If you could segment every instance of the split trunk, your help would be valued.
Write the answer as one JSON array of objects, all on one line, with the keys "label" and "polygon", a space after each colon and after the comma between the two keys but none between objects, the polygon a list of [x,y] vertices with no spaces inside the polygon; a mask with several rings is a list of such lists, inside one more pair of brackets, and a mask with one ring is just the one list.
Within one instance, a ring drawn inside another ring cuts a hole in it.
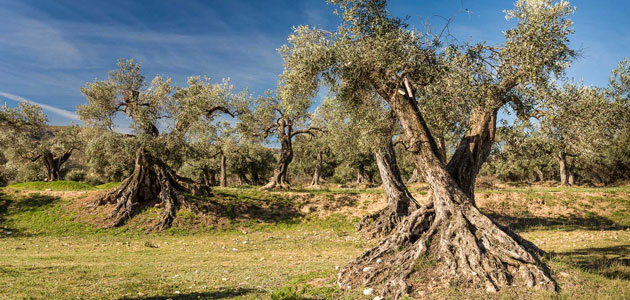
[{"label": "split trunk", "polygon": [[[389,103],[401,123],[409,144],[409,149],[430,188],[430,203],[414,211],[400,222],[396,228],[378,244],[341,269],[337,282],[344,288],[374,288],[378,294],[397,300],[407,294],[414,295],[416,285],[434,285],[445,286],[452,284],[483,287],[488,291],[495,291],[503,287],[517,285],[555,291],[556,286],[546,267],[538,258],[541,251],[534,245],[481,213],[474,202],[474,184],[475,178],[492,145],[496,123],[496,109],[475,111],[471,112],[469,129],[448,165],[444,164],[439,149],[408,88],[407,96],[397,92],[381,94]],[[436,262],[429,269],[418,262],[427,260]],[[412,277],[420,275],[429,281],[419,282]]]},{"label": "split trunk", "polygon": [[293,154],[292,143],[290,134],[285,135],[281,135],[281,147],[279,160],[273,175],[270,180],[266,185],[262,187],[263,190],[280,188],[281,189],[286,189],[290,188],[290,184],[287,178],[288,167],[291,162],[293,158]]},{"label": "split trunk", "polygon": [[393,144],[390,140],[384,148],[374,153],[377,164],[382,181],[382,186],[386,196],[387,202],[387,206],[377,212],[363,217],[360,222],[356,225],[357,230],[366,232],[373,237],[389,234],[402,219],[418,208],[418,204],[409,191],[403,181],[397,162]]},{"label": "split trunk", "polygon": [[49,151],[45,151],[42,156],[42,159],[47,171],[47,177],[46,181],[56,181],[61,179],[61,168],[64,163],[70,158],[72,151],[68,151],[64,153],[59,157],[55,157],[53,153]]}]

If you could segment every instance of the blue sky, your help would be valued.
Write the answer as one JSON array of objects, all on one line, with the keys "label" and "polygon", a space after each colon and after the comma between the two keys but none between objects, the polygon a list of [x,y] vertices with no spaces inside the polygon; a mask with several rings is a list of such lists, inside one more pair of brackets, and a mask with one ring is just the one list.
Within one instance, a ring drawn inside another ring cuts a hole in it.
[{"label": "blue sky", "polygon": [[[248,87],[253,94],[262,94],[266,89],[275,88],[278,75],[282,69],[281,60],[275,49],[284,44],[293,25],[306,24],[333,29],[338,21],[332,7],[323,0],[283,1],[225,0],[209,1],[155,0],[133,1],[98,1],[0,0],[0,101],[14,106],[20,98],[41,103],[53,125],[68,124],[75,119],[74,109],[85,100],[79,90],[86,82],[105,78],[108,71],[114,68],[117,58],[133,58],[142,62],[145,74],[150,78],[156,74],[172,77],[175,82],[183,85],[187,77],[193,75],[207,75],[216,80],[229,76],[238,90]],[[579,9],[573,17],[576,33],[571,39],[573,48],[582,50],[582,57],[568,70],[568,75],[583,80],[586,84],[605,85],[611,69],[625,56],[630,56],[629,21],[624,14],[630,10],[630,1],[614,0],[591,1],[577,0],[570,3]],[[492,44],[502,43],[502,31],[509,27],[502,11],[512,7],[514,1],[464,0],[434,0],[416,1],[391,0],[389,5],[393,15],[410,17],[409,22],[416,27],[429,22],[439,29],[444,22],[442,18],[457,15],[449,28],[452,35],[461,41],[475,42],[485,40]]]}]

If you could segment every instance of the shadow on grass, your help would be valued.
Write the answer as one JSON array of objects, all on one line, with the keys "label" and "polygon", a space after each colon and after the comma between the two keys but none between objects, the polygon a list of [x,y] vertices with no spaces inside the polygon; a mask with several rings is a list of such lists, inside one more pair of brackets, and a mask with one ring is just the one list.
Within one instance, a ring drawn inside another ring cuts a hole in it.
[{"label": "shadow on grass", "polygon": [[598,247],[579,249],[566,252],[554,253],[550,255],[577,267],[585,271],[603,276],[610,279],[618,279],[630,281],[630,245],[621,245],[617,246],[606,247],[596,248]]},{"label": "shadow on grass", "polygon": [[185,294],[177,294],[169,296],[157,296],[127,297],[119,298],[119,300],[165,300],[170,299],[174,300],[193,299],[230,299],[234,297],[241,296],[256,292],[256,289],[242,288],[227,288],[214,291],[197,293],[197,292]]},{"label": "shadow on grass", "polygon": [[486,214],[499,223],[506,226],[515,231],[522,231],[531,229],[544,230],[567,230],[567,231],[580,229],[585,230],[619,230],[627,227],[619,224],[618,224],[606,217],[595,215],[584,217],[578,217],[574,216],[566,217],[520,217],[497,214],[497,213]]},{"label": "shadow on grass", "polygon": [[242,193],[230,194],[232,193],[216,193],[212,198],[199,198],[191,199],[199,210],[204,213],[227,218],[231,220],[256,220],[264,222],[293,224],[299,222],[298,217],[304,216],[296,206],[293,198],[289,198],[278,195],[265,195]]},{"label": "shadow on grass", "polygon": [[7,226],[7,217],[12,214],[17,213],[25,213],[32,212],[43,209],[46,209],[61,199],[53,196],[39,194],[39,193],[30,194],[16,199],[4,192],[0,190],[0,238],[15,236],[20,236],[22,235],[18,229]]}]

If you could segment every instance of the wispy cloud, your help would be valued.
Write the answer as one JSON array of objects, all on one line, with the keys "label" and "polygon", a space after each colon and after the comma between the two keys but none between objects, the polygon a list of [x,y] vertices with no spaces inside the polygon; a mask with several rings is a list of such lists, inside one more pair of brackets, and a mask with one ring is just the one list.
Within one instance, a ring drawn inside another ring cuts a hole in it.
[{"label": "wispy cloud", "polygon": [[0,30],[0,42],[3,46],[5,52],[10,51],[16,53],[21,53],[28,56],[35,61],[41,63],[54,66],[66,66],[75,65],[80,62],[81,56],[78,48],[65,38],[60,30],[46,23],[30,18],[21,18],[0,13],[0,17],[6,21]]},{"label": "wispy cloud", "polygon": [[62,109],[46,104],[41,103],[24,98],[13,94],[2,92],[0,90],[0,95],[14,101],[19,102],[24,102],[40,106],[43,109],[51,112],[66,118],[78,121],[80,121],[79,116],[74,112]]}]

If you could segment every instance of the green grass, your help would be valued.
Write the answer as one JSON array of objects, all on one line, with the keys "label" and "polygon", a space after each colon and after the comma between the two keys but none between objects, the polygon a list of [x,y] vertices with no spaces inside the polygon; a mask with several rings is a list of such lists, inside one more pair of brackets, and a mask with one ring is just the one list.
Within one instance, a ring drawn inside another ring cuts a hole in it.
[{"label": "green grass", "polygon": [[119,183],[121,182],[111,182],[107,183],[95,186],[96,189],[105,190],[114,188],[121,184]]},{"label": "green grass", "polygon": [[7,189],[25,191],[23,190],[34,191],[43,191],[47,190],[56,191],[79,191],[94,190],[95,187],[86,183],[77,182],[71,181],[55,181],[51,182],[29,182],[15,183],[10,185],[5,188]]},{"label": "green grass", "polygon": [[48,182],[39,181],[35,182],[30,182],[14,183],[4,188],[9,190],[28,191],[79,191],[102,190],[114,188],[120,184],[119,182],[112,182],[100,185],[95,186],[85,183],[81,182],[69,181],[58,181]]},{"label": "green grass", "polygon": [[[302,205],[310,192],[262,192],[252,188],[214,188],[223,202],[232,204],[233,223],[222,230],[187,227],[198,219],[188,211],[179,211],[180,224],[164,232],[148,234],[132,226],[110,229],[105,229],[78,222],[67,207],[75,200],[58,196],[78,198],[88,194],[81,192],[107,188],[55,183],[38,184],[28,183],[0,189],[0,299],[308,299],[373,299],[362,295],[362,290],[342,291],[336,285],[337,267],[342,266],[378,241],[369,241],[355,233],[353,226],[357,220],[334,212],[323,217],[308,214],[282,219],[258,220],[256,216],[246,215],[250,208],[260,209]],[[464,289],[453,285],[438,293],[441,299],[630,299],[630,231],[623,228],[602,229],[602,223],[565,226],[561,224],[601,218],[623,222],[628,218],[629,190],[625,187],[607,189],[577,188],[564,192],[551,188],[531,189],[510,188],[506,208],[526,209],[529,202],[544,200],[543,208],[557,209],[567,205],[593,210],[589,216],[578,219],[545,216],[548,220],[536,226],[522,228],[519,233],[550,254],[545,258],[562,290],[555,295],[527,290],[505,290],[495,294],[486,294],[481,290]],[[161,212],[155,207],[142,212],[133,223],[151,219]],[[416,266],[420,270],[430,269],[435,262],[423,258]],[[330,189],[319,194],[321,201],[331,201],[328,196],[338,195]],[[59,190],[74,191],[69,194],[42,192],[52,186]],[[535,216],[520,212],[510,217],[529,219]],[[605,215],[597,214],[595,208],[606,207]],[[29,185],[33,187],[34,193],[23,192]],[[350,195],[344,190],[340,194],[353,197],[363,195]],[[593,207],[571,203],[581,201]]]}]

